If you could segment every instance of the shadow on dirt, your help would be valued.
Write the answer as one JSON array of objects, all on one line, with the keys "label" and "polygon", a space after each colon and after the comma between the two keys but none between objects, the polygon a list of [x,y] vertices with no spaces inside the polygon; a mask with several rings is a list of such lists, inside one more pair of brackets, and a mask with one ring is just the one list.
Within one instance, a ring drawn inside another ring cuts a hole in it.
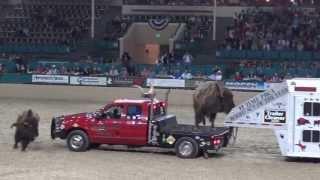
[{"label": "shadow on dirt", "polygon": [[316,164],[320,163],[320,159],[312,158],[300,158],[286,157],[285,160],[286,162],[299,163],[318,163]]},{"label": "shadow on dirt", "polygon": [[[150,147],[143,147],[139,148],[139,147],[130,148],[123,146],[102,146],[98,148],[95,148],[95,150],[107,151],[120,152],[127,152],[142,153],[157,154],[161,155],[165,155],[176,156],[176,155],[173,149],[161,149]],[[208,157],[209,158],[215,158],[215,159],[224,157],[226,155],[222,153],[217,153],[209,152]],[[202,153],[198,153],[201,154],[197,157],[203,157]]]}]

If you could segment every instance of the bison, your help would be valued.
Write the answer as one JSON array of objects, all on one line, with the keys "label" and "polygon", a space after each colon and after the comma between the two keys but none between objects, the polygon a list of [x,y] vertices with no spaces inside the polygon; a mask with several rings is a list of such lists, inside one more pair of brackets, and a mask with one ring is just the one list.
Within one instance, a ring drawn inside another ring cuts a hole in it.
[{"label": "bison", "polygon": [[38,126],[39,124],[40,118],[38,114],[33,112],[32,110],[29,110],[22,113],[22,114],[18,116],[17,121],[11,125],[11,128],[16,127],[15,136],[15,140],[13,148],[16,149],[18,148],[18,143],[21,143],[22,147],[21,148],[22,151],[25,151],[29,143],[33,141],[39,134]]},{"label": "bison", "polygon": [[228,113],[229,113],[234,106],[233,96],[232,92],[228,89],[224,87],[224,85],[220,82],[214,82],[210,81],[202,84],[197,87],[193,95],[193,104],[195,115],[195,124],[198,128],[201,122],[202,122],[204,126],[206,122],[206,117],[208,117],[211,123],[212,129],[214,126],[214,121],[217,113],[221,112]]}]

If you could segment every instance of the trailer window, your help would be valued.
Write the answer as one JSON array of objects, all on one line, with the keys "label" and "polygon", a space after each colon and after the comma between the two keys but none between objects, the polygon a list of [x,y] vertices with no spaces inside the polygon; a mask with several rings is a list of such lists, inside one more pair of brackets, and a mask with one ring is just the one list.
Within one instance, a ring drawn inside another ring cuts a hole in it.
[{"label": "trailer window", "polygon": [[320,103],[313,103],[313,116],[320,116]]},{"label": "trailer window", "polygon": [[320,116],[320,103],[316,103],[306,102],[304,104],[304,116]]},{"label": "trailer window", "polygon": [[312,142],[313,142],[317,143],[320,142],[320,132],[318,131],[312,131]]},{"label": "trailer window", "polygon": [[319,143],[320,141],[320,131],[304,130],[303,133],[303,142],[308,142]]},{"label": "trailer window", "polygon": [[304,130],[303,133],[303,141],[306,142],[311,142],[311,131],[309,130]]}]

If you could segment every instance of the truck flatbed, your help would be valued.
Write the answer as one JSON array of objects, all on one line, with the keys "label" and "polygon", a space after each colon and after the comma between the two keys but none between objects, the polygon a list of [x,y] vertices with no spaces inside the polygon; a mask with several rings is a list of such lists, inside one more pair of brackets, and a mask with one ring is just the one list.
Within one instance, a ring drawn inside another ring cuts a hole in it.
[{"label": "truck flatbed", "polygon": [[229,132],[230,128],[228,127],[217,127],[213,128],[205,126],[196,127],[193,125],[182,124],[178,124],[175,126],[166,128],[162,130],[167,133],[180,134],[188,134],[202,136],[220,136],[225,134]]}]

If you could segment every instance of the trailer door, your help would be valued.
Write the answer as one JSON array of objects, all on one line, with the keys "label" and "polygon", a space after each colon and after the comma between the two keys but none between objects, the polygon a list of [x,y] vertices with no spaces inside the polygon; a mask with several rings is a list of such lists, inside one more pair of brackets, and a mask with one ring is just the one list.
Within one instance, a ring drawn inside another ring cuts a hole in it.
[{"label": "trailer door", "polygon": [[294,151],[297,155],[302,156],[306,156],[317,153],[320,153],[320,98],[316,97],[308,96],[295,96],[295,102],[294,135]]}]

